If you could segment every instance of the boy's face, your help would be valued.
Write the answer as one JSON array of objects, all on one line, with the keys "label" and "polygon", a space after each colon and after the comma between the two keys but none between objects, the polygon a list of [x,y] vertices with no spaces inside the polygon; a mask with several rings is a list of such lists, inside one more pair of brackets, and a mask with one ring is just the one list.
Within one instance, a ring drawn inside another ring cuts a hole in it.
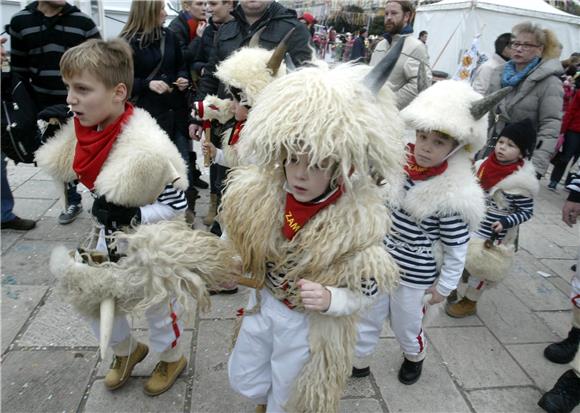
[{"label": "boy's face", "polygon": [[236,121],[245,121],[247,118],[249,110],[247,106],[242,105],[236,98],[233,99],[234,113]]},{"label": "boy's face", "polygon": [[103,82],[99,80],[87,71],[67,79],[63,79],[68,91],[67,102],[82,126],[89,127],[99,126],[103,129],[117,119],[124,111],[124,103],[127,97],[127,90],[125,84],[120,84],[109,90]]},{"label": "boy's face", "polygon": [[448,154],[453,150],[457,143],[452,139],[442,136],[436,132],[416,131],[416,141],[414,153],[417,165],[426,168],[437,166],[443,162]]},{"label": "boy's face", "polygon": [[331,173],[329,168],[322,169],[317,167],[308,168],[309,159],[307,154],[290,155],[284,166],[285,168],[287,180],[290,191],[296,200],[300,202],[308,202],[322,195],[327,189],[330,183]]},{"label": "boy's face", "polygon": [[518,146],[510,139],[506,137],[502,136],[498,140],[495,147],[495,151],[497,159],[501,163],[510,163],[515,162],[523,158],[522,154]]}]

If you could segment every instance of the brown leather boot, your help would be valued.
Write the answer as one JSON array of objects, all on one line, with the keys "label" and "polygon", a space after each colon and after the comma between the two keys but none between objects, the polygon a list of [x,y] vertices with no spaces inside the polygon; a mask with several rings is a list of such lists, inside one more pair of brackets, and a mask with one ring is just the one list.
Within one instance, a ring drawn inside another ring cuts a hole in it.
[{"label": "brown leather boot", "polygon": [[217,195],[215,194],[210,194],[210,204],[207,216],[204,218],[203,223],[208,226],[210,226],[213,222],[217,214]]},{"label": "brown leather boot", "polygon": [[139,342],[133,353],[128,356],[114,356],[111,366],[105,377],[104,382],[105,385],[108,390],[115,390],[123,386],[127,381],[131,375],[133,368],[147,356],[148,352],[148,347],[144,344]]},{"label": "brown leather boot", "polygon": [[265,413],[267,410],[267,405],[265,404],[258,404],[255,410],[256,413]]},{"label": "brown leather boot", "polygon": [[451,304],[446,305],[446,313],[450,316],[454,318],[462,318],[476,314],[476,308],[477,302],[471,300],[465,297],[457,303]]},{"label": "brown leather boot", "polygon": [[160,361],[156,366],[152,374],[144,386],[144,393],[150,396],[156,396],[161,394],[170,389],[180,374],[187,366],[187,360],[184,355],[180,359],[174,362],[168,362]]}]

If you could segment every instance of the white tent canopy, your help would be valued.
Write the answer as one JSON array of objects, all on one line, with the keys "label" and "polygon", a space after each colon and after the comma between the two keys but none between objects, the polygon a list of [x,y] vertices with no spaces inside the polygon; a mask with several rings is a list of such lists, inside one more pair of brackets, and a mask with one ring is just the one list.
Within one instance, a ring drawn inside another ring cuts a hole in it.
[{"label": "white tent canopy", "polygon": [[498,35],[510,31],[515,24],[528,20],[538,23],[541,27],[553,30],[563,46],[562,59],[567,58],[572,52],[580,52],[580,17],[569,14],[555,8],[541,0],[443,0],[439,2],[418,8],[413,31],[417,34],[422,30],[428,31],[429,37],[427,42],[431,64],[435,70],[441,70],[453,75],[458,66],[459,60],[465,50],[469,48],[475,36],[480,34],[479,43],[481,51],[490,57],[494,52],[494,42]]}]

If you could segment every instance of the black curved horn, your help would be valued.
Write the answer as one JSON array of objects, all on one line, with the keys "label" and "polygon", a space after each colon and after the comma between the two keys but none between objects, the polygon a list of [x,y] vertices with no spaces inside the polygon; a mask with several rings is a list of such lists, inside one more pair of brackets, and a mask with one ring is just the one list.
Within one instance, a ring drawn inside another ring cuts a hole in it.
[{"label": "black curved horn", "polygon": [[514,87],[508,86],[494,92],[487,96],[483,98],[476,101],[472,102],[470,109],[471,115],[477,120],[481,119],[487,113],[508,94],[513,90]]},{"label": "black curved horn", "polygon": [[406,37],[401,37],[389,50],[383,59],[367,74],[363,80],[363,82],[371,91],[376,96],[387,80],[393,69],[401,53]]}]

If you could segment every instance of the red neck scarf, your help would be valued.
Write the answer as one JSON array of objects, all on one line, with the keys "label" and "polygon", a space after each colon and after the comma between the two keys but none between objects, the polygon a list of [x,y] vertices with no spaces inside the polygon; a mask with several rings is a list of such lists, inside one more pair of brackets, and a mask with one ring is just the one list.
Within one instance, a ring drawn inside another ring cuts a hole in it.
[{"label": "red neck scarf", "polygon": [[414,154],[415,144],[407,144],[407,163],[404,168],[405,171],[410,178],[414,181],[419,181],[428,179],[434,176],[437,176],[441,174],[447,169],[448,165],[447,160],[437,166],[427,168],[419,166],[416,162]]},{"label": "red neck scarf", "polygon": [[189,29],[189,41],[191,42],[197,35],[197,28],[199,23],[196,19],[192,18],[188,18],[187,22]]},{"label": "red neck scarf", "polygon": [[524,165],[524,161],[521,158],[519,161],[507,164],[503,164],[498,161],[494,150],[480,166],[477,172],[477,175],[480,181],[482,188],[487,191],[497,184],[497,183],[517,170]]},{"label": "red neck scarf", "polygon": [[237,121],[235,125],[232,133],[229,140],[228,145],[235,145],[238,141],[239,140],[241,131],[244,126],[245,122],[245,120],[243,121]]},{"label": "red neck scarf", "polygon": [[344,192],[342,186],[335,190],[332,194],[322,201],[313,203],[297,201],[291,193],[287,193],[284,217],[284,225],[282,231],[284,235],[288,240],[292,240],[299,230],[313,217],[320,211],[326,207],[334,203],[341,197]]},{"label": "red neck scarf", "polygon": [[73,163],[73,169],[76,173],[80,181],[90,190],[94,190],[94,183],[118,136],[124,124],[130,117],[133,113],[133,107],[130,103],[126,103],[124,113],[111,124],[101,131],[95,130],[95,127],[85,127],[80,124],[78,118],[74,118],[74,123],[77,142]]}]

